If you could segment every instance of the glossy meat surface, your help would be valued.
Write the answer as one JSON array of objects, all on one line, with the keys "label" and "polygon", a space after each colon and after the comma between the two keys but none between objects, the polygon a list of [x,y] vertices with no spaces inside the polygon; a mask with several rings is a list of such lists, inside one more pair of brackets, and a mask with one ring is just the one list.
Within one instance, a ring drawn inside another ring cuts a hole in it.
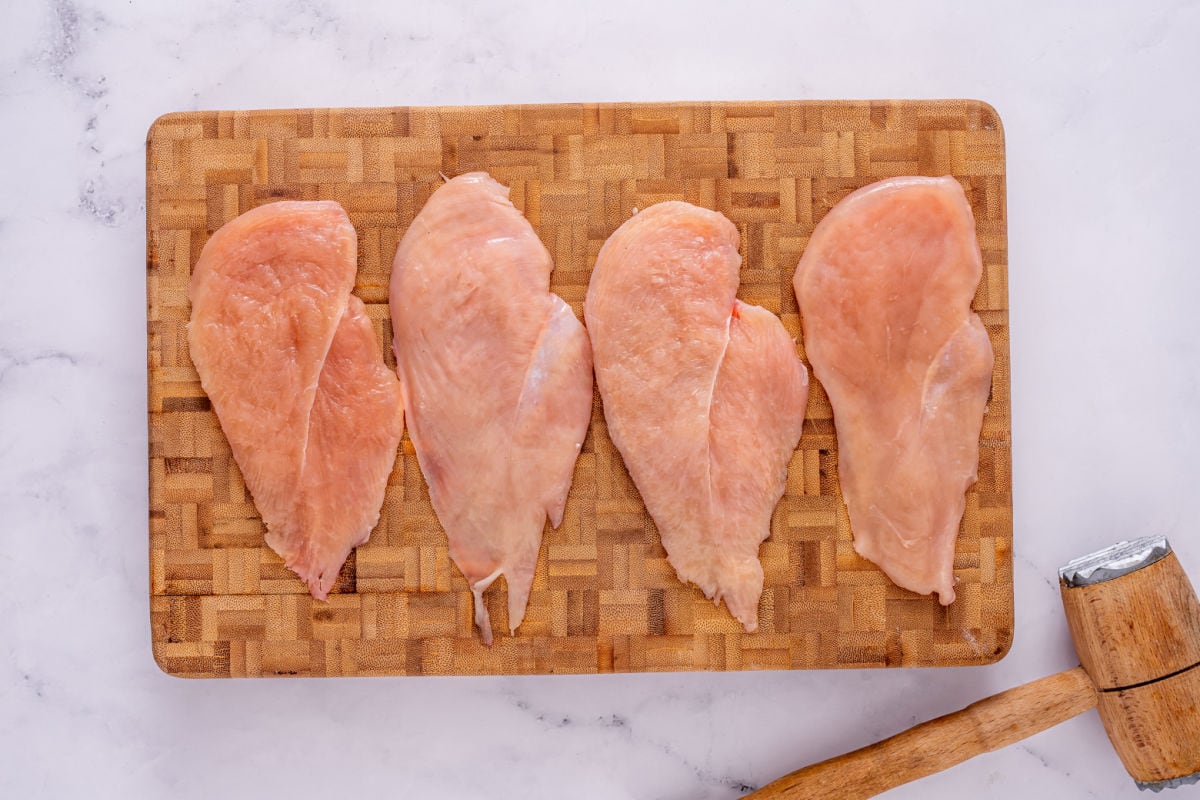
[{"label": "glossy meat surface", "polygon": [[351,295],[356,269],[356,234],[338,203],[285,201],[260,206],[230,221],[209,238],[194,269],[189,290],[192,312],[189,333],[190,354],[267,529],[266,541],[307,584],[314,598],[325,599],[352,548],[366,541],[377,520],[404,423],[398,382],[386,366],[363,304]]},{"label": "glossy meat surface", "polygon": [[965,492],[977,478],[978,441],[991,381],[993,355],[986,329],[970,306],[983,270],[971,209],[959,184],[953,178],[892,178],[863,188],[846,197],[819,223],[799,263],[794,282],[803,324],[805,348],[816,376],[830,397],[839,444],[839,475],[857,552],[881,567],[895,584],[921,594],[937,593],[943,605],[955,598],[953,567],[955,543],[965,506]]},{"label": "glossy meat surface", "polygon": [[764,577],[758,557],[759,544],[769,536],[772,514],[785,489],[787,466],[800,437],[807,400],[808,377],[792,339],[772,312],[736,300],[740,260],[737,229],[722,215],[683,202],[663,202],[637,213],[611,236],[601,250],[590,282],[585,311],[608,429],[658,529],[669,560],[681,580],[693,582],[714,602],[723,601],[748,632],[755,630]]},{"label": "glossy meat surface", "polygon": [[592,411],[592,365],[586,332],[567,304],[549,291],[552,259],[528,222],[508,199],[508,190],[484,173],[466,173],[447,182],[432,195],[402,239],[395,258],[391,286],[391,306],[397,367],[408,413],[410,435],[437,514],[449,538],[450,554],[475,594],[475,619],[485,643],[492,642],[491,622],[481,595],[502,574],[508,589],[508,628],[514,632],[524,617],[545,522],[558,526]]}]

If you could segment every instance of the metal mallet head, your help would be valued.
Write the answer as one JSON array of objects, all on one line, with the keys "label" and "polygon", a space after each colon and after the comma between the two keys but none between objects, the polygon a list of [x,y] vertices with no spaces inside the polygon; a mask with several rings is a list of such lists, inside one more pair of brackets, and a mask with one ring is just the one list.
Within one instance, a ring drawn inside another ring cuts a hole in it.
[{"label": "metal mallet head", "polygon": [[1200,602],[1165,537],[1153,537],[1119,544],[1073,561],[1059,571],[1062,599],[1081,666],[1005,691],[864,748],[790,773],[748,796],[760,800],[864,800],[907,782],[938,772],[980,754],[1002,748],[1096,707],[1121,761],[1140,788],[1156,791],[1197,782],[1200,772]]},{"label": "metal mallet head", "polygon": [[1066,615],[1081,664],[1097,688],[1099,714],[1119,757],[1140,788],[1157,791],[1200,781],[1200,602],[1165,537],[1149,537],[1130,542],[1124,542],[1070,562],[1060,570],[1060,586]]}]

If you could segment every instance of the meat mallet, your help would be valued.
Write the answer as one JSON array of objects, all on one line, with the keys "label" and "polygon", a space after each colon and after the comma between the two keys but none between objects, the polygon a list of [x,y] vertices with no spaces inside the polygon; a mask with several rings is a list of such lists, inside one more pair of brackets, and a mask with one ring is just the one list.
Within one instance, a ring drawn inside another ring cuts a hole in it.
[{"label": "meat mallet", "polygon": [[1100,718],[1126,769],[1140,788],[1156,791],[1198,782],[1200,773],[1200,602],[1165,537],[1151,537],[1118,544],[1071,562],[1059,570],[1062,601],[1081,666],[1008,690],[859,750],[795,771],[746,796],[755,800],[859,800],[943,770],[975,756],[1007,746],[1098,706]]}]

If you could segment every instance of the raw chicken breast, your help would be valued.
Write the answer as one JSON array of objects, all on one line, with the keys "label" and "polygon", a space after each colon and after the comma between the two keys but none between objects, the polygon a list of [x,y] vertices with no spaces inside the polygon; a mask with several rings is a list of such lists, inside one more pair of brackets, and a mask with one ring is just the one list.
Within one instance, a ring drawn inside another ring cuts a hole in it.
[{"label": "raw chicken breast", "polygon": [[892,178],[860,189],[837,204],[817,226],[794,275],[808,357],[831,402],[839,446],[839,474],[857,552],[877,565],[899,586],[921,594],[936,592],[944,606],[955,599],[953,567],[955,543],[965,505],[965,492],[977,477],[978,441],[990,386],[993,356],[987,331],[970,306],[983,269],[972,212],[960,184],[952,178]]},{"label": "raw chicken breast", "polygon": [[682,581],[694,582],[714,603],[724,599],[732,615],[750,632],[755,631],[764,575],[758,556],[759,545],[770,535],[771,516],[785,489],[787,466],[800,438],[808,393],[808,375],[782,322],[769,311],[737,301],[740,262],[738,230],[723,215],[682,202],[663,202],[638,213],[615,232],[602,247],[590,282],[585,312],[608,429],[658,529],[669,561]]},{"label": "raw chicken breast", "polygon": [[351,295],[356,271],[356,234],[342,208],[336,202],[276,202],[250,210],[220,228],[207,242],[192,274],[189,295],[193,309],[189,329],[190,354],[267,529],[266,541],[307,584],[314,598],[325,599],[351,549],[365,542],[377,521],[404,424],[398,381],[386,366],[362,302]]},{"label": "raw chicken breast", "polygon": [[469,173],[450,180],[432,195],[401,241],[394,262],[390,295],[397,364],[413,443],[436,512],[448,536],[450,554],[474,593],[475,621],[486,644],[492,641],[491,623],[481,595],[503,573],[508,587],[508,627],[514,633],[524,616],[546,518],[557,528],[592,411],[592,364],[586,332],[567,304],[549,291],[552,259],[525,217],[508,201],[508,190],[484,173]]}]

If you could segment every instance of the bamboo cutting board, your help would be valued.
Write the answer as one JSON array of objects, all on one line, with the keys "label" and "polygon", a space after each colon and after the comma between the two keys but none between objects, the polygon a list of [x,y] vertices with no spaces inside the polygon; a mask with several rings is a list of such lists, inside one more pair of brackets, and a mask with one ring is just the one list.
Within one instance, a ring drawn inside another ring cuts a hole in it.
[{"label": "bamboo cutting board", "polygon": [[[1011,643],[1013,618],[1005,155],[1001,122],[992,107],[976,101],[885,101],[557,105],[179,113],[161,117],[147,140],[147,210],[151,617],[155,659],[166,672],[181,676],[358,675],[598,672],[969,665],[1000,659]],[[637,208],[677,198],[721,211],[739,227],[743,260],[740,298],[777,313],[797,337],[801,326],[790,279],[815,223],[850,191],[886,176],[952,174],[961,181],[974,210],[986,270],[974,302],[996,352],[993,391],[982,431],[978,484],[970,491],[956,553],[957,601],[949,607],[894,587],[878,569],[855,554],[837,479],[837,448],[829,401],[814,379],[803,439],[790,464],[787,489],[760,553],[766,575],[758,633],[746,634],[727,612],[675,578],[648,515],[606,432],[598,397],[560,530],[546,530],[525,622],[510,638],[501,582],[486,595],[497,643],[486,649],[473,629],[470,590],[451,562],[409,439],[404,438],[372,540],[351,555],[327,604],[315,601],[263,541],[264,529],[187,353],[188,274],[209,234],[239,213],[279,198],[339,200],[360,236],[357,294],[366,302],[391,365],[387,294],[390,264],[401,234],[445,175],[483,169],[506,185],[556,260],[552,286],[581,315],[590,269],[604,240]]]}]

